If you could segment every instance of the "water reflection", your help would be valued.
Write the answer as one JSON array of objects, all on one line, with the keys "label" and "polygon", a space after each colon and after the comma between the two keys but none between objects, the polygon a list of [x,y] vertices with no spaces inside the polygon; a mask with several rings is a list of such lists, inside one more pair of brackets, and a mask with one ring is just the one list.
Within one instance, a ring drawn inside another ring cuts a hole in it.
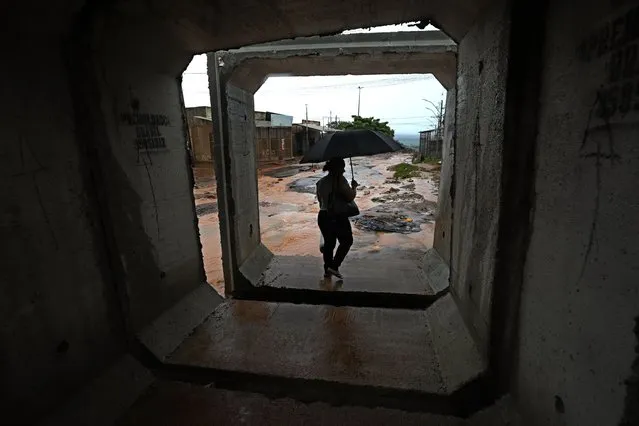
[{"label": "water reflection", "polygon": [[[361,349],[357,343],[357,337],[355,317],[353,308],[347,307],[343,307],[325,306],[323,314],[323,327],[327,334],[327,339],[328,343],[325,350],[325,365],[331,370],[338,369],[352,377],[364,377],[364,372],[362,371],[363,361],[361,355]],[[335,284],[341,286],[341,281]]]}]

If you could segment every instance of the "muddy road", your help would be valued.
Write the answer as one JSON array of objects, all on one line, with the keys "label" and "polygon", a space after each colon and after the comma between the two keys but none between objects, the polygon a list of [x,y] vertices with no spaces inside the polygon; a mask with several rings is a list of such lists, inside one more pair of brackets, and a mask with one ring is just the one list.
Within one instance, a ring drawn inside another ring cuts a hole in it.
[{"label": "muddy road", "polygon": [[[417,165],[421,168],[417,176],[406,179],[395,179],[393,171],[387,169],[402,162],[410,163],[411,156],[408,152],[353,159],[355,178],[360,184],[356,201],[362,214],[352,219],[354,243],[348,257],[395,257],[418,260],[432,244],[440,167],[424,164]],[[258,177],[261,233],[263,242],[275,255],[320,256],[319,249],[320,234],[316,224],[316,219],[319,208],[315,195],[315,184],[324,174],[319,166],[314,168],[307,165],[290,164],[260,170]],[[217,207],[217,195],[211,166],[195,168],[196,185],[194,192],[207,279],[219,291],[223,292],[223,279]],[[347,162],[346,178],[350,181],[350,167]]]}]

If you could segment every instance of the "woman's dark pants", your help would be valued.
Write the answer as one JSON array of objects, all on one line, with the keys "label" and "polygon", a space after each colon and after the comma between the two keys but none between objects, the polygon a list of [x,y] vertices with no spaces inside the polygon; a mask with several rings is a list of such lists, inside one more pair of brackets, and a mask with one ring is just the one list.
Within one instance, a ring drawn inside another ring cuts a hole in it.
[{"label": "woman's dark pants", "polygon": [[[345,216],[337,216],[329,215],[327,211],[320,211],[318,217],[318,224],[324,240],[323,257],[325,270],[330,267],[337,270],[341,265],[353,243],[352,229],[349,218]],[[333,255],[337,241],[339,244],[334,256]]]}]

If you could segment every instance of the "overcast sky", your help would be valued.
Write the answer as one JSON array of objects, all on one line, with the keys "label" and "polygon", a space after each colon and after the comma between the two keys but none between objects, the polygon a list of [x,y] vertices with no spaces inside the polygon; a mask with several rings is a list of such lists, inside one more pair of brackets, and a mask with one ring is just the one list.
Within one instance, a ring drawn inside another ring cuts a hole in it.
[{"label": "overcast sky", "polygon": [[[360,115],[377,117],[389,122],[390,126],[398,133],[414,133],[432,127],[434,121],[424,99],[437,103],[444,98],[445,90],[432,75],[416,74],[409,75],[327,76],[299,77],[270,77],[255,95],[255,109],[259,111],[270,111],[294,116],[295,123],[301,121],[305,116],[307,104],[309,119],[324,122],[336,116],[343,120],[357,113],[358,93],[358,86],[362,86],[361,97]],[[210,105],[206,59],[206,55],[197,55],[183,74],[183,88],[186,107]],[[416,28],[406,25],[398,25],[373,28],[369,30],[354,30],[348,32],[377,32],[416,31]]]}]

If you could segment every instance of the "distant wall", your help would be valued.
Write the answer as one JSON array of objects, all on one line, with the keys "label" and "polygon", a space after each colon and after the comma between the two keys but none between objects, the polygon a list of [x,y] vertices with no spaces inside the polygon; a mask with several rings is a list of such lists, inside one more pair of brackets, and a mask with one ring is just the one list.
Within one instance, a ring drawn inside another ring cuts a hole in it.
[{"label": "distant wall", "polygon": [[[490,312],[497,239],[497,226],[499,221],[501,158],[503,135],[508,35],[509,31],[508,9],[500,0],[461,41],[458,50],[456,128],[456,138],[454,142],[454,214],[452,220],[452,247],[450,259],[451,289],[468,323],[486,350],[489,339]],[[447,243],[438,234],[437,247],[444,251]],[[438,232],[445,231],[440,225]],[[447,254],[440,253],[445,259]]]},{"label": "distant wall", "polygon": [[443,131],[440,129],[435,129],[420,133],[419,153],[421,158],[442,159],[443,143]]},{"label": "distant wall", "polygon": [[522,297],[518,371],[516,390],[519,403],[531,424],[544,425],[605,426],[639,424],[637,411],[638,341],[639,292],[637,263],[639,252],[639,72],[639,9],[636,1],[612,7],[609,2],[584,3],[574,0],[550,1],[537,151],[536,204]]},{"label": "distant wall", "polygon": [[210,121],[195,118],[195,119],[190,120],[189,131],[194,160],[197,162],[212,162],[211,144],[212,136],[212,125]]},{"label": "distant wall", "polygon": [[95,199],[96,191],[89,178],[90,167],[86,153],[87,143],[79,134],[61,36],[48,36],[29,41],[26,37],[2,39],[2,51],[8,66],[2,67],[0,83],[0,172],[3,181],[0,187],[0,241],[3,247],[0,263],[0,403],[4,419],[31,424],[112,362],[123,352],[123,329],[119,317],[119,308],[104,246],[102,225]]}]

